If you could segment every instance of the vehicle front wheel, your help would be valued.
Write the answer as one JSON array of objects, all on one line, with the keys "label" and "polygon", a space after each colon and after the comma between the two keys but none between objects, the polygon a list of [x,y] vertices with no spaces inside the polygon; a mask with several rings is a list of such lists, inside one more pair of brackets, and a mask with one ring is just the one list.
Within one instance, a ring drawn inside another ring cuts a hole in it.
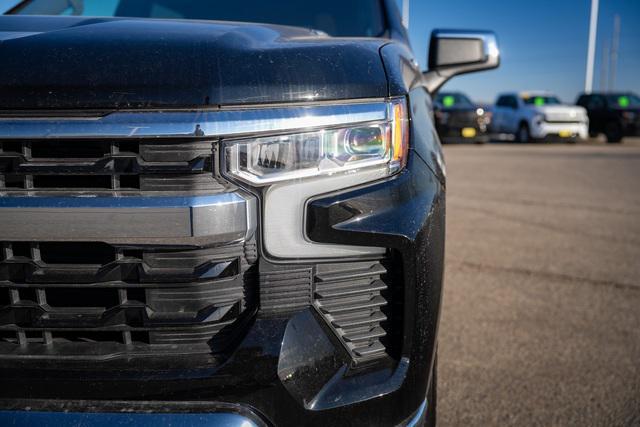
[{"label": "vehicle front wheel", "polygon": [[605,133],[608,143],[620,143],[623,137],[622,132],[621,126],[616,122],[612,122],[607,124]]},{"label": "vehicle front wheel", "polygon": [[529,127],[527,123],[521,123],[518,130],[517,135],[517,141],[521,143],[529,143],[531,138],[530,135]]}]

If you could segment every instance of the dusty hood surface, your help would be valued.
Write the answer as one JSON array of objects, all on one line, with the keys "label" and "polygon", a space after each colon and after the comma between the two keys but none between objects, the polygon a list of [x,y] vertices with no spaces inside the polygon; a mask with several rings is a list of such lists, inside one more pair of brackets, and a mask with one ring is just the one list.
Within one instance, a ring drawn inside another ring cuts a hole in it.
[{"label": "dusty hood surface", "polygon": [[175,108],[317,100],[382,97],[388,94],[387,81],[378,50],[385,40],[333,38],[304,29],[267,25],[204,21],[182,21],[118,18],[0,16],[0,110],[163,108]]}]

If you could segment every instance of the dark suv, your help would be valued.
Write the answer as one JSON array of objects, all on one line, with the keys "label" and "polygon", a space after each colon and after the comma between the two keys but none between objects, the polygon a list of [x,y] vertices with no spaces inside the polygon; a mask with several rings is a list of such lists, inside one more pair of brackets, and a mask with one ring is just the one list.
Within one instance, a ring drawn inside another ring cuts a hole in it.
[{"label": "dark suv", "polygon": [[499,66],[498,50],[493,34],[436,30],[431,39],[429,72],[420,72],[393,1],[310,1],[301,7],[296,0],[215,2],[164,0],[30,0],[21,2],[0,18],[0,281],[0,425],[186,425],[203,426],[302,425],[418,425],[435,422],[437,332],[442,292],[446,187],[441,147],[433,126],[431,94],[453,75]]},{"label": "dark suv", "polygon": [[587,109],[590,121],[589,132],[594,137],[602,133],[605,135],[609,143],[617,143],[621,142],[622,138],[628,136],[640,136],[640,98],[637,94],[620,92],[622,93],[593,93],[580,95],[576,103],[577,104]]}]

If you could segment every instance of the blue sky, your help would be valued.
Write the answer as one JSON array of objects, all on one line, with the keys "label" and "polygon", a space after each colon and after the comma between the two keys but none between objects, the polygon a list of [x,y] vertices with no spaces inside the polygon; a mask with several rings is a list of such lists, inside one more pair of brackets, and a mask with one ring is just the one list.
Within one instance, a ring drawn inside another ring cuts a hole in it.
[{"label": "blue sky", "polygon": [[[435,28],[474,29],[488,29],[496,32],[501,46],[502,64],[499,70],[454,78],[444,88],[462,90],[476,101],[493,102],[497,93],[503,91],[542,89],[556,92],[563,101],[573,103],[577,95],[584,87],[589,20],[591,0],[411,0],[409,31],[412,45],[421,65],[425,68],[429,34]],[[640,0],[600,0],[600,7],[594,88],[599,90],[602,46],[612,39],[614,15],[619,14],[621,18],[621,36],[616,89],[630,90],[640,93]]]}]

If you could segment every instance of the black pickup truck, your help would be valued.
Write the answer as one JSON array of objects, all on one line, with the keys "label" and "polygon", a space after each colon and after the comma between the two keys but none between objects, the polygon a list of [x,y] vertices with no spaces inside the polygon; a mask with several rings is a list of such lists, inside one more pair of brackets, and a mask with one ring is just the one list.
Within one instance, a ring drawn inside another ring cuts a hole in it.
[{"label": "black pickup truck", "polygon": [[344,425],[399,426],[433,425],[435,421],[437,332],[442,292],[445,218],[445,173],[441,146],[433,125],[431,95],[453,75],[499,66],[499,55],[494,35],[485,32],[435,31],[431,37],[429,72],[420,72],[394,1],[261,1],[209,2],[189,0],[29,0],[16,3],[0,20],[0,380],[0,425],[183,426]]},{"label": "black pickup truck", "polygon": [[440,91],[437,95],[434,100],[435,126],[442,143],[456,143],[465,142],[484,143],[489,141],[490,137],[488,133],[488,128],[491,122],[492,112],[485,110],[485,108],[473,103],[465,94],[458,92],[444,92]]}]

